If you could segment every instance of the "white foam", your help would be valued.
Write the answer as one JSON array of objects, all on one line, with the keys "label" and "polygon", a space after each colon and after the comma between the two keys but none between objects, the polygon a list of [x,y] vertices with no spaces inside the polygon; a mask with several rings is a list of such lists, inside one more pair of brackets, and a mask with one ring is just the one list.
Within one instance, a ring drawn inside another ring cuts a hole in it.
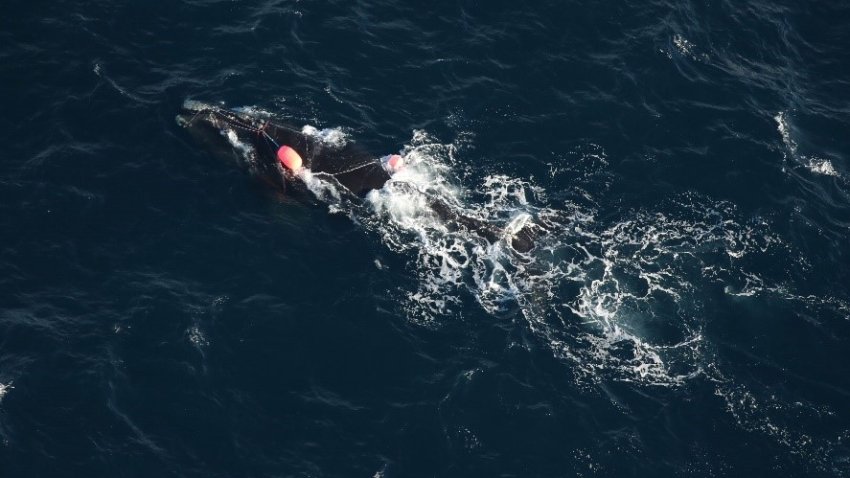
[{"label": "white foam", "polygon": [[791,136],[789,125],[786,112],[780,112],[773,118],[777,123],[777,128],[789,153],[794,157],[797,153],[797,145],[794,141]]},{"label": "white foam", "polygon": [[661,49],[660,51],[665,54],[668,58],[673,59],[675,53],[695,61],[708,61],[709,57],[706,53],[698,53],[699,48],[692,42],[680,34],[674,34],[671,39],[674,49],[669,50]]},{"label": "white foam", "polygon": [[375,472],[372,478],[385,478],[385,473],[387,469],[387,465],[385,463],[379,470]]},{"label": "white foam", "polygon": [[205,347],[209,345],[209,341],[208,340],[200,329],[198,325],[192,325],[187,331],[187,335],[191,343],[198,347]]},{"label": "white foam", "polygon": [[2,400],[4,396],[8,393],[8,391],[14,388],[12,384],[12,382],[10,382],[6,384],[0,383],[0,400]]},{"label": "white foam", "polygon": [[348,142],[349,138],[348,134],[341,128],[335,128],[319,129],[310,125],[306,125],[302,127],[302,134],[316,138],[326,144],[338,147],[344,146]]},{"label": "white foam", "polygon": [[[758,285],[753,274],[741,266],[749,255],[780,252],[787,256],[784,244],[761,222],[742,224],[737,221],[735,207],[691,195],[664,204],[668,214],[645,212],[632,213],[622,220],[606,225],[595,222],[592,211],[572,215],[572,224],[560,231],[562,242],[552,244],[553,259],[545,269],[544,255],[536,257],[534,267],[545,271],[524,277],[519,297],[525,314],[535,332],[548,341],[554,352],[571,362],[578,381],[617,380],[664,386],[677,386],[704,373],[711,356],[707,355],[699,307],[701,292],[717,281],[746,294]],[[565,297],[559,288],[568,283],[575,284],[578,292]],[[661,323],[666,331],[663,337],[652,331]]]},{"label": "white foam", "polygon": [[183,102],[183,108],[190,111],[197,112],[215,108],[215,106],[211,104],[195,100],[188,99]]},{"label": "white foam", "polygon": [[242,153],[244,158],[253,163],[254,157],[254,150],[253,146],[240,140],[237,133],[232,129],[222,129],[222,135],[226,137],[228,141],[238,152]]},{"label": "white foam", "polygon": [[675,34],[672,39],[673,43],[679,52],[683,55],[689,56],[693,56],[694,45],[684,37],[678,34]]},{"label": "white foam", "polygon": [[333,205],[343,199],[337,186],[336,182],[323,179],[321,176],[314,175],[309,168],[303,168],[298,173],[298,177],[304,182],[307,187],[317,198]]},{"label": "white foam", "polygon": [[786,149],[782,156],[787,160],[791,159],[804,167],[811,172],[816,174],[834,177],[841,177],[830,160],[812,156],[803,155],[798,153],[798,145],[792,136],[788,115],[786,112],[780,112],[773,118],[777,123],[777,129],[781,136]]},{"label": "white foam", "polygon": [[835,168],[829,160],[818,158],[808,158],[807,166],[809,170],[815,173],[824,175],[837,177],[839,175]]},{"label": "white foam", "polygon": [[245,106],[233,108],[233,111],[247,115],[256,118],[269,119],[273,117],[268,111],[262,109],[255,106]]}]

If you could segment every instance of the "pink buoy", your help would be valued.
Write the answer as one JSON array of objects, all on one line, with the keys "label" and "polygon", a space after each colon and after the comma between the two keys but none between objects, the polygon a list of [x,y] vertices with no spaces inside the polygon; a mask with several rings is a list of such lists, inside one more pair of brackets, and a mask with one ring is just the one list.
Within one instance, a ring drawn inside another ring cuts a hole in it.
[{"label": "pink buoy", "polygon": [[291,147],[284,145],[277,150],[277,157],[284,166],[293,172],[297,172],[302,166],[303,162],[301,156]]},{"label": "pink buoy", "polygon": [[403,166],[403,158],[397,154],[392,154],[388,159],[387,163],[391,170],[396,171]]}]

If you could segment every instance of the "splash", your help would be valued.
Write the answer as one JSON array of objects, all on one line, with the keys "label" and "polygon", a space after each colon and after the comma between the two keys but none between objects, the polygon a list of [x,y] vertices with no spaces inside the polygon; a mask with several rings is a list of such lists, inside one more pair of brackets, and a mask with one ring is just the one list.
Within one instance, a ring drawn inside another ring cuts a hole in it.
[{"label": "splash", "polygon": [[841,176],[830,160],[818,157],[805,155],[798,152],[799,146],[792,136],[792,132],[789,121],[787,112],[779,112],[774,118],[777,124],[777,129],[781,136],[785,149],[783,153],[783,157],[786,161],[791,160],[804,167],[813,174],[835,177]]},{"label": "splash", "polygon": [[319,129],[310,125],[305,125],[302,129],[303,134],[316,138],[326,144],[337,147],[342,147],[348,142],[349,136],[342,128],[335,128]]},{"label": "splash", "polygon": [[697,62],[707,62],[709,58],[708,54],[699,52],[699,48],[692,42],[680,34],[675,34],[669,39],[670,43],[667,50],[663,49],[659,50],[663,53],[670,59],[674,59],[675,56],[681,56]]},{"label": "splash", "polygon": [[829,160],[818,158],[808,158],[807,167],[811,172],[823,175],[836,177],[840,175]]},{"label": "splash", "polygon": [[231,129],[222,130],[222,135],[226,138],[233,148],[241,154],[248,164],[254,164],[256,160],[253,146],[251,144],[241,141],[235,131]]},{"label": "splash", "polygon": [[2,401],[3,397],[7,394],[9,390],[13,389],[14,387],[11,382],[10,382],[6,384],[0,383],[0,401]]},{"label": "splash", "polygon": [[774,118],[777,124],[777,129],[787,150],[792,156],[796,156],[797,152],[797,143],[792,139],[789,126],[786,112],[779,112]]},{"label": "splash", "polygon": [[198,325],[193,325],[187,329],[186,334],[190,342],[194,345],[199,348],[209,346],[209,341],[204,334]]}]

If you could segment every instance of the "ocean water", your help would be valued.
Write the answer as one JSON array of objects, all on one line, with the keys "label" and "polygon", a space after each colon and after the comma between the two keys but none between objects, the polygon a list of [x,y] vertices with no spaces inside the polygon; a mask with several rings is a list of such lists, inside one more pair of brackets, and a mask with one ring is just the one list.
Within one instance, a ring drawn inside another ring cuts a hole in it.
[{"label": "ocean water", "polygon": [[[850,7],[845,2],[628,0],[612,2],[205,0],[5,2],[0,22],[0,477],[636,477],[850,477]],[[357,142],[377,156],[400,152],[411,166],[399,178],[507,231],[531,220],[548,230],[528,255],[436,222],[408,189],[391,185],[361,201],[347,200],[316,180],[306,201],[274,193],[239,168],[194,145],[173,119],[187,99],[248,109],[336,142]]]}]

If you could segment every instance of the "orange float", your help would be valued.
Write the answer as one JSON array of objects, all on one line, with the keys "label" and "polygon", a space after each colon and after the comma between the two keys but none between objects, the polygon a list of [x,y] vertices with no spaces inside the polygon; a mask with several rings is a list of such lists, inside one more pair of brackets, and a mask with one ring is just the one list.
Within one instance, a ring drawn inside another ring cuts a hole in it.
[{"label": "orange float", "polygon": [[297,172],[302,167],[303,163],[301,156],[292,148],[289,146],[284,145],[279,148],[277,152],[277,158],[284,166],[293,172]]}]

